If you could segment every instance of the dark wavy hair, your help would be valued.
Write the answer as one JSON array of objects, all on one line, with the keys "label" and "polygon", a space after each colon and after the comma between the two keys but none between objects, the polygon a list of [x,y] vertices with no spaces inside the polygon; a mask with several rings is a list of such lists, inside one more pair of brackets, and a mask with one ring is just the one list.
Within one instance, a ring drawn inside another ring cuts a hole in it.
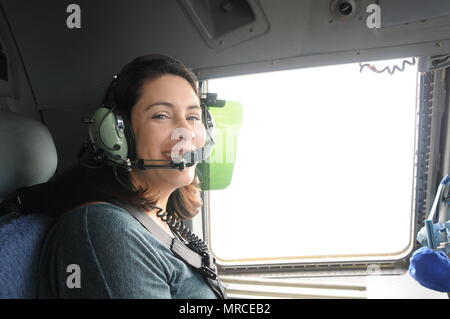
[{"label": "dark wavy hair", "polygon": [[[67,182],[78,181],[78,183],[71,183],[71,197],[65,200],[65,210],[81,204],[93,201],[107,201],[111,199],[140,208],[149,210],[155,207],[157,200],[156,195],[150,195],[152,190],[142,187],[135,189],[132,184],[130,173],[125,169],[104,165],[98,166],[91,157],[82,166],[81,162],[58,179],[68,181],[62,184],[67,187]],[[179,61],[171,57],[157,54],[152,54],[135,58],[122,69],[115,79],[109,86],[104,97],[103,105],[107,106],[114,102],[115,106],[122,116],[126,117],[128,123],[131,123],[131,111],[141,96],[143,84],[148,81],[168,74],[177,75],[187,80],[195,92],[199,96],[197,85],[198,81],[194,73]],[[201,197],[199,173],[197,169],[193,182],[189,185],[178,188],[169,197],[166,209],[167,212],[183,218],[190,218],[197,214],[203,203]],[[135,153],[135,148],[131,153],[132,158]],[[92,165],[86,165],[90,160]]]}]

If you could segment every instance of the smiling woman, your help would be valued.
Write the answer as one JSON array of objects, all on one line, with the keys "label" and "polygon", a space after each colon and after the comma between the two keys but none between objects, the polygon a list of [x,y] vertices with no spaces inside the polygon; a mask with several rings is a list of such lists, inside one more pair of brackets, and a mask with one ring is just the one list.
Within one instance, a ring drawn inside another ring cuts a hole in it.
[{"label": "smiling woman", "polygon": [[[193,217],[202,206],[196,163],[181,169],[168,169],[167,162],[174,161],[174,156],[197,150],[205,146],[207,138],[203,117],[206,113],[199,101],[196,78],[191,71],[175,59],[160,55],[151,55],[137,58],[124,67],[108,88],[102,105],[89,120],[89,140],[81,155],[82,163],[51,183],[59,201],[52,210],[55,215],[63,214],[48,235],[42,252],[39,292],[41,297],[60,298],[207,298],[224,297],[220,282],[202,277],[202,267],[196,268],[175,254],[172,249],[174,241],[186,245],[202,258],[209,257],[206,245],[181,226],[179,219]],[[79,286],[68,285],[67,268],[77,265],[79,280]],[[153,169],[144,169],[140,166],[131,164],[143,159],[154,162]],[[172,240],[172,245],[168,248],[157,234],[162,232]],[[146,222],[132,216],[135,209],[145,213]],[[159,230],[152,232],[145,223],[154,223]]]}]

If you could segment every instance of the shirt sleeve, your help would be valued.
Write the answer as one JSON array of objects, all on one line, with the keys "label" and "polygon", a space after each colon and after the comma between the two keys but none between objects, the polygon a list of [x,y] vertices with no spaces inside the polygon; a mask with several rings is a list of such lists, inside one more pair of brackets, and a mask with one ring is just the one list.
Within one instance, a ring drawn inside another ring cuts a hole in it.
[{"label": "shirt sleeve", "polygon": [[69,213],[56,225],[44,246],[41,265],[43,269],[41,276],[43,283],[41,292],[51,297],[64,298],[171,298],[170,283],[172,271],[164,262],[160,255],[161,244],[151,236],[143,234],[137,221],[114,206],[110,205],[90,205],[76,210]]}]

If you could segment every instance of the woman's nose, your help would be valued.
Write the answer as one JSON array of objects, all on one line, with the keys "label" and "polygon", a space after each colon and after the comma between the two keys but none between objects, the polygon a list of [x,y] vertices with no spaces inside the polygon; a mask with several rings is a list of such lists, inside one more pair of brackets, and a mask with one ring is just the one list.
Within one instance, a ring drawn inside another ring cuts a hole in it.
[{"label": "woman's nose", "polygon": [[195,137],[195,130],[190,123],[186,120],[180,120],[177,124],[175,129],[177,137],[178,140],[187,139],[194,139]]},{"label": "woman's nose", "polygon": [[[179,135],[177,139],[179,140],[183,140],[185,137],[195,139],[195,134],[192,130],[188,129],[183,129],[185,130],[178,130],[178,132],[177,132]],[[186,136],[187,135],[189,136]]]},{"label": "woman's nose", "polygon": [[195,134],[193,128],[192,128],[188,126],[177,126],[177,127],[173,129],[171,136],[172,140],[187,142],[191,142],[191,143],[195,141]]}]

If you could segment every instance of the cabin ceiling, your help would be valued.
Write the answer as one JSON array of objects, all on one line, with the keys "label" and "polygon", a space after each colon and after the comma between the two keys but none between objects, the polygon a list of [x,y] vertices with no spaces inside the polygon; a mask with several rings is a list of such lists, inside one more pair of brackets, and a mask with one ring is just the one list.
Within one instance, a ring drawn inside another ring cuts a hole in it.
[{"label": "cabin ceiling", "polygon": [[[122,66],[137,56],[153,53],[160,53],[174,56],[198,72],[202,79],[257,72],[367,60],[448,53],[450,49],[450,1],[427,0],[425,9],[421,8],[424,2],[419,0],[380,0],[382,28],[370,30],[366,24],[369,14],[365,8],[375,1],[349,0],[354,6],[354,12],[348,17],[336,15],[332,9],[338,0],[249,0],[243,5],[244,1],[200,0],[69,0],[30,1],[26,0],[0,0],[10,34],[15,42],[35,96],[36,107],[41,110],[80,107],[99,103],[107,84]],[[67,14],[66,9],[70,3],[77,3],[81,9],[81,29],[69,29],[66,24]]]}]

